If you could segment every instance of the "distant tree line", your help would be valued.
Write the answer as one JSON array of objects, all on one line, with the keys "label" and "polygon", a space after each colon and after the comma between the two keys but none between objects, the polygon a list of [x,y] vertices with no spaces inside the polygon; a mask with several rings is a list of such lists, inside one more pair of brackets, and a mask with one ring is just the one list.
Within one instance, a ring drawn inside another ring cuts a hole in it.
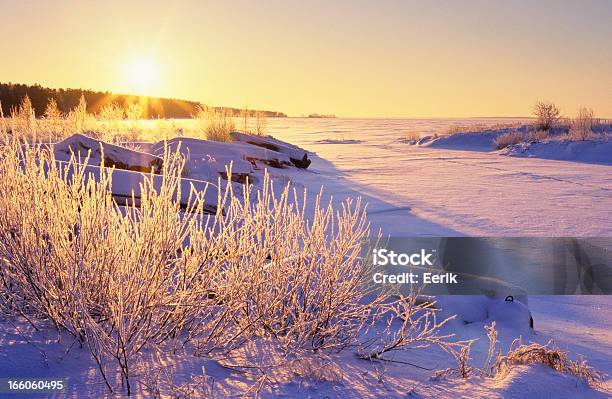
[{"label": "distant tree line", "polygon": [[[12,111],[17,108],[25,96],[29,97],[37,117],[43,116],[48,103],[51,99],[55,100],[60,111],[66,113],[75,108],[79,103],[82,95],[87,103],[87,111],[96,115],[106,104],[114,104],[126,110],[133,104],[140,104],[143,109],[144,118],[189,118],[196,114],[198,110],[203,104],[192,101],[177,99],[130,95],[81,89],[56,89],[43,87],[37,84],[33,85],[10,83],[0,83],[0,102],[4,116],[10,116]],[[224,107],[213,107],[217,110],[223,111],[231,116],[244,116],[244,110],[238,108]],[[268,117],[286,117],[285,113],[273,111],[247,111],[251,113],[259,112]]]}]

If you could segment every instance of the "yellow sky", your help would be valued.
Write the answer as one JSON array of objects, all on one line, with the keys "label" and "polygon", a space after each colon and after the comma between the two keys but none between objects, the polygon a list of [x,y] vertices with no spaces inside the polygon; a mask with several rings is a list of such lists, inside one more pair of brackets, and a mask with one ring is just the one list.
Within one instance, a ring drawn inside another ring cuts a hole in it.
[{"label": "yellow sky", "polygon": [[[78,1],[12,2],[0,0],[2,15],[0,51],[0,82],[38,83],[49,87],[78,87],[199,100],[207,104],[277,110],[293,115],[328,112],[344,116],[447,117],[528,115],[536,99],[555,101],[568,116],[582,104],[593,108],[598,115],[612,117],[612,23],[612,1],[541,1],[537,2],[445,1],[416,2],[406,1],[308,1],[219,2],[193,1],[163,2],[100,2]],[[129,65],[154,65],[143,69],[144,79]]]}]

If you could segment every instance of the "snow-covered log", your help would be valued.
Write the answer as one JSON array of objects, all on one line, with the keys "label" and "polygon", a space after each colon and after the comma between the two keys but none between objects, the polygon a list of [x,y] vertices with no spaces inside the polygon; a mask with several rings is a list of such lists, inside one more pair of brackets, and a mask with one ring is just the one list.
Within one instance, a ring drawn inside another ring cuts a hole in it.
[{"label": "snow-covered log", "polygon": [[89,154],[88,164],[101,165],[103,156],[104,166],[132,171],[149,172],[153,169],[154,173],[161,171],[163,161],[160,157],[104,142],[99,140],[88,137],[82,134],[75,134],[52,146],[57,160],[68,161],[73,152],[78,159],[85,160]]},{"label": "snow-covered log", "polygon": [[245,143],[228,143],[190,138],[174,138],[165,142],[159,142],[153,145],[151,149],[152,153],[159,156],[163,155],[166,143],[170,151],[179,151],[186,157],[188,162],[195,160],[206,161],[211,160],[215,160],[218,173],[224,173],[226,165],[233,161],[232,173],[238,173],[247,174],[252,171],[252,167],[256,167],[258,162],[274,167],[281,168],[291,165],[292,163],[288,155]]},{"label": "snow-covered log", "polygon": [[246,143],[267,149],[276,152],[282,153],[288,155],[292,163],[299,168],[308,168],[311,162],[308,158],[308,153],[304,149],[289,143],[287,143],[269,136],[259,136],[247,134],[239,132],[232,132],[231,135],[234,141]]},{"label": "snow-covered log", "polygon": [[[118,205],[131,205],[134,198],[134,205],[139,206],[142,193],[142,186],[146,179],[152,177],[153,186],[156,191],[160,190],[163,180],[163,176],[159,175],[152,175],[138,172],[119,169],[115,169],[112,173],[111,177],[112,185],[112,195]],[[204,192],[204,209],[205,213],[212,214],[216,213],[217,209],[218,193],[218,187],[214,184],[203,181],[185,178],[180,180],[181,190],[180,197],[175,197],[175,200],[179,201],[181,208],[186,209],[188,204],[191,191]],[[85,166],[85,175],[87,179],[92,179],[99,181],[101,172],[101,168],[90,164]],[[75,168],[69,163],[61,161],[56,162],[61,171],[65,171],[69,180]]]}]

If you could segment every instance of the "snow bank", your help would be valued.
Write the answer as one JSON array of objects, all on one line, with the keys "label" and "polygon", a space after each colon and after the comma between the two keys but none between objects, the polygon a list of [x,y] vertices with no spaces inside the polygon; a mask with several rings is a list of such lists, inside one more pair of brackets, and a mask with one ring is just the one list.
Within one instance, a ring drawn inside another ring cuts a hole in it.
[{"label": "snow bank", "polygon": [[[603,137],[584,141],[573,141],[566,139],[568,131],[559,128],[550,132],[549,139],[539,142],[522,142],[508,147],[501,151],[501,155],[516,157],[525,157],[578,162],[597,164],[612,165],[612,141],[606,138],[607,125],[602,125],[593,130],[602,131]],[[515,131],[527,136],[527,125],[516,129],[504,128],[473,132],[464,132],[443,136],[426,136],[411,144],[424,147],[455,150],[489,152],[497,151],[495,140],[504,134]]]},{"label": "snow bank", "polygon": [[150,154],[115,145],[91,138],[81,134],[75,134],[52,146],[57,160],[65,161],[69,161],[72,154],[83,161],[89,155],[88,164],[101,165],[103,154],[105,166],[134,171],[150,172],[152,168],[154,172],[160,172],[163,162],[161,158]]},{"label": "snow bank", "polygon": [[486,152],[496,150],[495,140],[503,134],[511,131],[511,129],[505,128],[504,129],[481,131],[483,132],[466,132],[458,133],[436,137],[426,137],[418,141],[418,145],[425,147],[469,151],[481,151]]},{"label": "snow bank", "polygon": [[612,165],[612,141],[602,140],[571,141],[569,140],[547,140],[549,141],[534,143],[520,143],[509,147],[501,152],[501,154],[514,157],[526,157],[589,163],[597,164]]}]

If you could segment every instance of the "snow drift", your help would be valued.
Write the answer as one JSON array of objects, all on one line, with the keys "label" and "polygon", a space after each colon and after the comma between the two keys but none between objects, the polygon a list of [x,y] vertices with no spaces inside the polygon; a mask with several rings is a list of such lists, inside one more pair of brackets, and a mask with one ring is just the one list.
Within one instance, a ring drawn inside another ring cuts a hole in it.
[{"label": "snow drift", "polygon": [[602,140],[589,140],[581,141],[559,140],[550,140],[542,142],[533,142],[521,143],[514,145],[502,150],[501,154],[516,157],[525,157],[578,162],[608,165],[612,165],[612,141]]}]

